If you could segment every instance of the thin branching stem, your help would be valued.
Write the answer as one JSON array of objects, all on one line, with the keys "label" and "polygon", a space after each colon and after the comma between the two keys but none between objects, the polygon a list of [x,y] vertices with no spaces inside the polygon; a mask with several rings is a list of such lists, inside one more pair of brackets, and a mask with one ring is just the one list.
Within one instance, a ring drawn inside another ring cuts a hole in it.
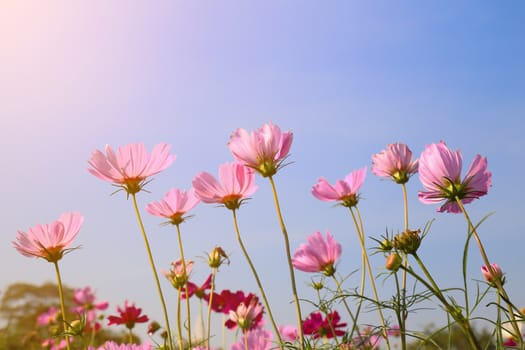
[{"label": "thin branching stem", "polygon": [[[508,308],[509,317],[513,328],[513,335],[519,343],[520,348],[524,348],[524,343],[521,334],[514,312],[513,307],[509,300],[510,300],[507,293],[502,284],[501,279],[497,278],[494,278],[494,282],[497,288],[499,293],[506,303]],[[496,274],[491,264],[487,254],[482,243],[475,227],[472,222],[461,201],[461,199],[456,196],[456,202],[460,208],[469,226],[469,230],[474,238],[476,242],[482,257],[483,261],[491,275],[496,276]]]},{"label": "thin branching stem", "polygon": [[54,264],[57,280],[58,290],[62,316],[62,320],[64,335],[65,341],[66,339],[66,344],[67,350],[70,350],[70,343],[68,333],[68,324],[66,318],[65,307],[63,291],[61,277],[58,265],[58,261],[54,261],[53,264]]},{"label": "thin branching stem", "polygon": [[377,308],[382,327],[382,334],[385,340],[386,345],[387,349],[391,349],[388,335],[387,330],[386,322],[383,314],[373,274],[366,249],[364,238],[364,233],[362,221],[359,211],[357,207],[355,207],[356,213],[354,213],[353,207],[349,207],[350,212],[355,225],[361,247],[362,253],[365,259],[365,266],[362,267],[367,270],[375,300],[377,304]]},{"label": "thin branching stem", "polygon": [[282,215],[278,198],[275,183],[272,176],[269,176],[269,180],[271,185],[272,191],[276,209],[277,215],[283,236],[285,244],[285,248],[287,259],[291,283],[292,291],[293,296],[296,310],[298,326],[300,349],[304,350],[304,334],[302,324],[302,318],[300,305],[296,285],[294,269],[292,263],[292,259],[291,255],[289,239],[287,231]]},{"label": "thin branching stem", "polygon": [[232,210],[233,218],[234,228],[237,239],[243,253],[246,259],[254,277],[258,286],[262,298],[267,311],[267,313],[275,333],[278,340],[280,349],[283,350],[283,343],[277,326],[274,320],[272,312],[261,282],[257,272],[245,247],[241,238],[239,230],[237,221],[236,210],[234,209]]},{"label": "thin branching stem", "polygon": [[187,329],[189,348],[191,348],[191,342],[192,344],[191,335],[191,318],[189,290],[188,284],[189,282],[189,277],[186,272],[186,264],[181,235],[180,224],[176,224],[177,234],[179,249],[183,271],[185,275],[185,282],[184,284],[186,297],[187,319],[187,325],[188,323]]},{"label": "thin branching stem", "polygon": [[165,325],[167,333],[170,349],[175,349],[173,342],[171,330],[169,322],[168,314],[164,297],[162,291],[157,271],[155,265],[146,233],[140,213],[137,202],[135,193],[132,193],[131,195],[136,216],[141,233],[143,238],[147,253],[150,265],[152,269],[154,277],[157,290],[160,300],[165,321]]}]

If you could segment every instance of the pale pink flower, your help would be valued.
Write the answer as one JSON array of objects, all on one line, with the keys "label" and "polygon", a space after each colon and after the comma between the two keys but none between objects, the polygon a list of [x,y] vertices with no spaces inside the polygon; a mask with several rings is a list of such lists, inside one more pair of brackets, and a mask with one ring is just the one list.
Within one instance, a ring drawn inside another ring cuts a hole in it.
[{"label": "pale pink flower", "polygon": [[87,322],[91,323],[95,321],[97,317],[97,310],[106,310],[110,304],[106,301],[96,302],[96,297],[94,293],[89,286],[82,288],[78,288],[74,290],[73,302],[77,305],[73,308],[73,312],[85,315]]},{"label": "pale pink flower", "polygon": [[[152,350],[154,349],[151,344],[147,343],[141,344],[143,345],[135,344],[119,344],[113,341],[106,341],[103,345],[96,349],[97,350]],[[89,349],[87,350],[95,350],[95,348],[91,346],[87,348]]]},{"label": "pale pink flower", "polygon": [[492,271],[485,265],[481,267],[481,271],[485,280],[490,284],[494,284],[495,285],[496,280],[499,280],[503,285],[504,281],[503,273],[500,267],[497,263],[490,264]]},{"label": "pale pink flower", "polygon": [[264,310],[263,306],[259,303],[258,298],[254,296],[250,299],[248,303],[242,302],[239,304],[235,310],[229,310],[229,319],[240,328],[244,332],[252,328],[258,324],[261,320],[263,315]]},{"label": "pale pink flower", "polygon": [[406,144],[398,143],[387,145],[387,149],[380,152],[372,156],[372,163],[373,161],[371,172],[377,176],[391,178],[398,184],[402,184],[408,181],[410,176],[416,173],[418,168],[418,160],[412,161],[412,153]]},{"label": "pale pink flower", "polygon": [[487,169],[487,159],[478,155],[475,156],[463,180],[461,180],[462,160],[462,156],[460,151],[451,151],[443,141],[438,144],[432,144],[426,147],[419,159],[419,174],[420,180],[423,186],[427,191],[419,191],[419,199],[422,203],[432,204],[446,201],[437,211],[442,212],[460,213],[461,209],[457,203],[456,198],[461,200],[462,204],[467,204],[480,197],[487,194],[491,183],[491,174]]},{"label": "pale pink flower", "polygon": [[151,215],[168,218],[172,224],[177,225],[183,222],[185,214],[196,206],[201,201],[196,197],[194,188],[187,191],[181,190],[175,188],[167,192],[164,198],[157,202],[149,203],[146,207],[146,209]]},{"label": "pale pink flower", "polygon": [[280,128],[270,122],[264,125],[260,128],[250,133],[244,129],[240,128],[235,131],[230,137],[228,145],[235,159],[247,166],[255,170],[265,177],[272,176],[283,166],[283,162],[288,154],[293,140],[293,136],[292,132],[282,132]]},{"label": "pale pink flower", "polygon": [[332,276],[335,272],[335,264],[340,256],[342,251],[341,245],[337,242],[335,240],[331,234],[327,230],[326,235],[326,239],[319,231],[307,237],[308,242],[301,244],[299,248],[294,253],[292,261],[293,266],[299,270],[306,272],[321,272],[328,276]]},{"label": "pale pink flower", "polygon": [[347,175],[344,180],[337,180],[334,186],[330,185],[325,178],[320,178],[317,184],[313,186],[312,193],[317,199],[324,201],[339,201],[341,205],[348,207],[352,207],[358,204],[358,198],[359,200],[357,192],[363,184],[366,176],[366,167],[355,170]]},{"label": "pale pink flower", "polygon": [[54,339],[44,339],[41,344],[41,345],[43,349],[54,350],[59,350],[66,349],[67,347],[67,343],[65,339],[60,340]]},{"label": "pale pink flower", "polygon": [[273,347],[272,340],[272,333],[269,331],[260,328],[256,328],[249,331],[243,335],[239,341],[231,345],[230,350],[245,350],[245,339],[247,337],[248,349],[253,350],[269,350]]},{"label": "pale pink flower", "polygon": [[282,339],[285,341],[291,342],[295,342],[299,337],[298,330],[296,326],[290,325],[282,325],[278,327],[278,330],[280,334]]},{"label": "pale pink flower", "polygon": [[161,273],[165,276],[176,289],[179,289],[186,285],[186,283],[188,280],[191,272],[194,265],[194,261],[190,260],[186,260],[183,265],[181,258],[177,260],[172,262],[170,271],[166,271],[161,268]]},{"label": "pale pink flower", "polygon": [[57,322],[58,316],[60,314],[60,310],[55,307],[52,306],[46,311],[41,314],[37,317],[37,324],[43,326],[47,326],[53,324]]},{"label": "pale pink flower", "polygon": [[87,170],[92,174],[100,179],[113,183],[123,188],[130,194],[134,194],[141,190],[147,178],[159,173],[173,163],[175,159],[175,155],[170,155],[171,146],[165,143],[161,143],[155,146],[151,154],[146,151],[145,144],[130,144],[119,147],[116,153],[108,144],[105,148],[106,154],[98,150],[94,151],[88,163],[91,167]]},{"label": "pale pink flower", "polygon": [[24,256],[42,258],[54,263],[61,259],[63,255],[75,248],[68,248],[79,232],[85,218],[78,213],[75,212],[71,213],[65,213],[60,216],[59,220],[53,222],[49,224],[39,225],[29,228],[27,233],[19,231],[16,238],[17,242],[12,242],[14,248]]},{"label": "pale pink flower", "polygon": [[206,172],[202,172],[195,177],[193,181],[193,185],[197,197],[204,203],[217,203],[222,204],[231,210],[238,209],[242,202],[257,190],[257,186],[254,184],[255,176],[252,170],[237,162],[222,164],[219,168],[219,182],[210,174]]}]

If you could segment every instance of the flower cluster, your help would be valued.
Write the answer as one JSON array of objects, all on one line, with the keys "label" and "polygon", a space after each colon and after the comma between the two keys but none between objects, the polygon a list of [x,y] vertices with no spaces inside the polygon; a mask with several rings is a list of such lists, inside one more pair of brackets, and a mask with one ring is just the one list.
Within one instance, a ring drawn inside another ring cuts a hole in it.
[{"label": "flower cluster", "polygon": [[[163,171],[176,160],[168,143],[157,144],[149,154],[144,144],[129,144],[114,150],[107,145],[104,153],[96,149],[88,161],[90,174],[125,191],[133,203],[163,309],[164,326],[154,320],[149,324],[148,333],[151,339],[164,327],[160,342],[153,341],[158,349],[210,349],[212,311],[223,316],[225,329],[241,332],[240,338],[230,345],[230,350],[309,349],[376,349],[383,344],[388,350],[398,346],[391,344],[392,339],[399,338],[400,347],[405,350],[409,337],[426,340],[424,335],[412,334],[406,322],[412,306],[423,300],[434,299],[462,331],[470,349],[482,349],[481,345],[472,329],[467,287],[461,290],[465,295],[466,305],[459,305],[446,289],[440,288],[418,253],[430,226],[410,227],[406,183],[418,173],[422,188],[418,193],[419,202],[426,204],[439,204],[438,212],[463,213],[469,226],[466,242],[475,239],[484,263],[480,270],[488,292],[495,289],[497,296],[496,342],[504,338],[502,329],[511,336],[499,345],[524,347],[520,325],[524,318],[522,312],[518,312],[503,288],[505,277],[499,265],[491,261],[464,206],[487,194],[492,182],[486,159],[477,154],[463,177],[462,154],[449,148],[443,141],[426,146],[417,160],[406,144],[393,143],[371,157],[371,173],[401,186],[403,193],[404,229],[376,240],[376,252],[385,258],[384,281],[394,281],[394,298],[382,301],[376,287],[376,276],[368,258],[365,229],[360,212],[360,192],[367,175],[367,166],[359,167],[331,185],[323,176],[311,187],[311,194],[322,202],[335,202],[349,211],[354,224],[361,251],[360,283],[348,288],[348,279],[338,274],[343,247],[327,229],[326,234],[316,231],[292,252],[273,177],[286,165],[292,145],[293,133],[283,131],[274,123],[268,123],[256,130],[236,129],[227,143],[234,160],[218,166],[218,178],[208,172],[200,172],[191,181],[192,187],[186,190],[172,188],[159,200],[150,203],[144,208],[149,214],[166,219],[177,232],[179,257],[173,261],[169,271],[159,270],[177,291],[176,333],[172,334],[169,317],[153,256],[136,198],[153,176]],[[78,212],[63,213],[59,219],[48,224],[31,227],[27,232],[19,231],[12,246],[24,256],[41,258],[55,265],[61,302],[60,309],[54,306],[37,316],[38,325],[45,327],[60,325],[62,331],[55,332],[58,337],[44,339],[41,346],[50,349],[71,349],[73,344],[88,331],[96,334],[102,327],[99,321],[106,318],[98,313],[108,308],[108,302],[97,302],[91,287],[75,289],[71,312],[79,316],[72,320],[64,305],[58,262],[73,249],[71,245],[85,220]],[[283,295],[290,293],[296,310],[297,324],[277,325],[261,279],[242,239],[237,219],[238,210],[257,190],[256,175],[269,179],[279,224],[284,238],[285,253],[290,273],[290,289],[283,287]],[[217,245],[208,255],[209,273],[200,285],[191,281],[195,262],[185,256],[181,235],[181,225],[190,217],[188,213],[201,203],[221,205],[232,214],[235,235],[259,290],[258,294],[226,289],[216,291],[216,278],[220,265],[230,261],[225,251]],[[108,315],[107,325],[126,326],[129,338],[126,344],[108,341],[98,345],[88,344],[85,348],[92,350],[152,350],[150,343],[136,344],[132,331],[138,323],[150,322],[150,318],[132,303],[125,301],[124,306],[116,309],[118,315]],[[297,293],[295,270],[313,275],[312,285],[318,299],[305,303]],[[192,298],[207,306],[208,316],[200,315],[203,331],[198,340],[191,331]],[[375,327],[361,323],[360,313],[370,309],[377,314],[379,324]],[[407,296],[408,282],[414,283],[415,296]],[[302,313],[307,305],[311,309],[305,318]],[[506,317],[503,328],[502,314]]]}]

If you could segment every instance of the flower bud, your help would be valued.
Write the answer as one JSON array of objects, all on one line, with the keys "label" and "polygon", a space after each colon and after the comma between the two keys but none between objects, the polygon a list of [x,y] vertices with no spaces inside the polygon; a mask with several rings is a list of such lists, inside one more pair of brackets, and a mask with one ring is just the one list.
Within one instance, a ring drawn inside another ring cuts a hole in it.
[{"label": "flower bud", "polygon": [[324,288],[324,285],[322,280],[321,280],[317,282],[313,282],[312,285],[312,287],[316,290],[320,290]]},{"label": "flower bud", "polygon": [[385,266],[388,270],[396,272],[399,268],[400,267],[402,262],[402,258],[399,254],[394,252],[395,253],[391,253],[387,258]]},{"label": "flower bud", "polygon": [[148,335],[151,336],[155,333],[161,328],[160,324],[156,321],[152,321],[148,326],[148,330],[147,331]]},{"label": "flower bud", "polygon": [[505,281],[502,270],[501,269],[497,263],[490,264],[490,268],[486,266],[482,266],[481,269],[483,275],[485,279],[491,286],[495,287],[497,286],[496,281],[499,280],[501,284],[502,285],[503,285]]},{"label": "flower bud", "polygon": [[69,328],[69,332],[75,335],[79,335],[82,334],[83,330],[84,330],[85,326],[80,320],[73,320],[70,324]]},{"label": "flower bud", "polygon": [[394,247],[399,250],[407,254],[412,254],[416,252],[420,245],[421,241],[421,237],[419,236],[420,230],[409,230],[409,229],[399,234],[394,237]]},{"label": "flower bud", "polygon": [[217,268],[221,266],[225,261],[229,264],[229,260],[228,256],[222,248],[218,246],[216,246],[208,255],[208,265],[212,268]]}]

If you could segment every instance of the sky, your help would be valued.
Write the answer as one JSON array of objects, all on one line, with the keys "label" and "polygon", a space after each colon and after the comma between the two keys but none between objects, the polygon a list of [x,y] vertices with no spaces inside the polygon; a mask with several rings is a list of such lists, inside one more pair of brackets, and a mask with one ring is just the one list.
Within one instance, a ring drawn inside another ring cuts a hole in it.
[{"label": "sky", "polygon": [[[492,261],[498,262],[507,275],[507,291],[517,306],[525,306],[522,266],[523,203],[525,84],[525,6],[520,2],[430,1],[288,1],[95,1],[0,1],[0,157],[5,162],[0,176],[2,217],[0,255],[4,266],[0,275],[0,293],[13,282],[42,283],[56,279],[51,264],[19,255],[12,247],[17,231],[58,219],[62,212],[79,211],[86,220],[74,244],[82,246],[59,262],[64,283],[73,287],[92,286],[100,299],[110,300],[110,313],[125,300],[133,301],[154,319],[163,320],[152,274],[130,200],[122,193],[111,195],[115,188],[87,173],[87,161],[94,150],[142,141],[150,151],[159,142],[170,143],[176,162],[157,176],[138,197],[157,267],[167,269],[179,255],[175,230],[143,211],[147,203],[160,199],[172,187],[188,189],[195,175],[204,170],[216,175],[218,166],[233,159],[226,145],[232,132],[240,127],[251,131],[270,121],[295,134],[288,165],[276,175],[275,180],[293,251],[314,231],[330,231],[344,247],[338,271],[345,275],[360,267],[360,250],[351,218],[344,209],[316,200],[309,191],[321,175],[333,183],[355,169],[371,165],[371,156],[395,141],[407,143],[417,158],[426,145],[442,141],[463,152],[465,169],[477,153],[486,157],[493,176],[489,194],[466,207],[475,222],[495,211],[478,231]],[[238,214],[241,234],[260,274],[279,324],[295,322],[284,248],[267,180],[257,177],[258,190]],[[235,239],[230,211],[203,203],[192,211],[193,217],[181,226],[186,258],[197,261],[193,277],[199,284],[209,272],[202,258],[217,244],[230,253],[231,264],[220,268],[218,289],[256,291],[256,286]],[[418,202],[419,181],[416,175],[408,182],[410,219],[414,229],[435,218],[432,229],[418,252],[443,287],[457,285],[461,279],[461,254],[468,226],[460,215],[436,213],[437,207]],[[403,229],[401,188],[391,182],[376,178],[369,170],[359,204],[368,238]],[[473,283],[481,278],[479,253],[473,248],[469,254],[469,277]],[[312,276],[298,271],[299,295],[305,298],[313,297],[307,285]],[[162,286],[173,316],[177,294],[164,279]],[[414,329],[436,320],[419,312],[411,319]],[[382,272],[383,258],[373,256],[374,273]],[[350,290],[359,283],[353,274],[345,283]],[[385,287],[381,292],[388,297],[392,292]]]}]

